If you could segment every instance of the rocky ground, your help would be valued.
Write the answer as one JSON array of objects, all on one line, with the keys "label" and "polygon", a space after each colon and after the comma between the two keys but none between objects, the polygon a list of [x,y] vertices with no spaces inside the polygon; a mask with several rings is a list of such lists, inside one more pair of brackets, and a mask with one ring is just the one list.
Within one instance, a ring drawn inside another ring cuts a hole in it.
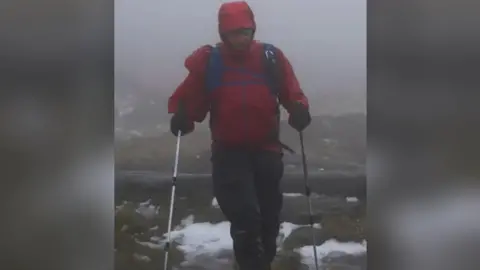
[{"label": "rocky ground", "polygon": [[[313,269],[312,229],[316,237],[319,258],[322,269],[338,269],[359,270],[366,269],[365,202],[354,197],[316,195],[311,195],[315,225],[313,229],[308,225],[308,213],[305,196],[287,191],[284,195],[284,206],[282,212],[282,226],[278,240],[280,246],[273,270],[290,270]],[[231,270],[232,260],[231,241],[229,235],[229,225],[224,219],[211,193],[200,187],[195,193],[179,189],[173,223],[174,229],[172,233],[173,246],[170,250],[170,261],[174,269],[193,270]],[[115,224],[115,254],[116,270],[149,269],[163,269],[165,236],[167,224],[170,189],[164,189],[163,191],[147,192],[143,191],[117,192]]]},{"label": "rocky ground", "polygon": [[[366,116],[362,114],[348,114],[337,116],[313,116],[312,124],[304,133],[305,149],[310,169],[314,171],[326,170],[355,171],[363,171],[365,166],[366,146]],[[124,170],[139,170],[170,171],[175,153],[175,138],[169,131],[159,132],[129,137],[122,137],[116,131],[115,154],[116,168]],[[180,166],[179,171],[185,173],[210,173],[210,134],[208,128],[204,125],[197,125],[195,132],[182,138],[180,150]],[[281,141],[295,150],[295,154],[286,153],[284,158],[286,172],[301,171],[301,161],[299,135],[283,120],[281,126]]]}]

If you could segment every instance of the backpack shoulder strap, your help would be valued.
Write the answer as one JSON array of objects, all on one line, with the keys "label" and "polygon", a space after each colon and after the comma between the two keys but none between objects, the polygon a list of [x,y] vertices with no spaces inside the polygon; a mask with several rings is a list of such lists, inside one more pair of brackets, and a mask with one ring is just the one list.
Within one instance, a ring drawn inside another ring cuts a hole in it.
[{"label": "backpack shoulder strap", "polygon": [[207,63],[206,73],[205,78],[205,84],[207,93],[211,92],[221,84],[222,75],[223,69],[223,64],[218,44],[215,46],[211,46],[211,50],[209,59]]},{"label": "backpack shoulder strap", "polygon": [[264,65],[266,69],[266,74],[267,82],[269,85],[273,95],[278,97],[281,88],[282,82],[281,64],[278,60],[277,55],[277,49],[274,45],[267,43],[263,43],[263,48],[264,52],[263,57]]},{"label": "backpack shoulder strap", "polygon": [[272,139],[278,142],[282,148],[293,154],[296,152],[293,149],[280,141],[280,105],[278,100],[281,88],[283,84],[283,80],[282,65],[281,61],[277,58],[277,49],[274,45],[267,43],[263,43],[264,51],[263,60],[264,58],[264,64],[266,71],[266,78],[272,93],[276,97],[277,101],[276,111],[277,121],[277,126],[272,132]]}]

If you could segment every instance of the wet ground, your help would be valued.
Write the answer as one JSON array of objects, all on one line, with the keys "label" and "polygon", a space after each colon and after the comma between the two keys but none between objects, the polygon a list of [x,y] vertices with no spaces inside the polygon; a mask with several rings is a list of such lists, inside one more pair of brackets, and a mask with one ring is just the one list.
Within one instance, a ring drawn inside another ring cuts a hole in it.
[{"label": "wet ground", "polygon": [[[221,213],[208,185],[196,184],[193,180],[187,185],[179,186],[175,203],[175,209],[173,221],[172,244],[169,255],[169,269],[196,270],[232,270],[232,261],[231,240],[229,236],[229,225]],[[163,269],[165,236],[167,228],[170,188],[155,188],[141,184],[135,188],[126,185],[116,188],[115,256],[116,270],[153,269]],[[313,189],[315,193],[312,197],[315,225],[313,229],[317,243],[317,252],[322,269],[366,270],[365,212],[365,204],[361,198],[342,195],[343,194],[324,196],[319,190]],[[308,223],[308,212],[306,197],[301,194],[293,186],[292,190],[284,189],[284,206],[282,212],[282,225],[278,239],[279,248],[278,255],[273,267],[274,270],[291,270],[314,269],[313,264],[312,230]],[[138,175],[133,178],[143,177]]]}]

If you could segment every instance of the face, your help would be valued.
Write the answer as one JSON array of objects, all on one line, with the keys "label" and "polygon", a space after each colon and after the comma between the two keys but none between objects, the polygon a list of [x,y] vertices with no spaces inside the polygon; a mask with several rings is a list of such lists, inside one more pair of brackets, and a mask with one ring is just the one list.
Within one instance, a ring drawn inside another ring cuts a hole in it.
[{"label": "face", "polygon": [[224,36],[226,40],[234,49],[241,50],[248,48],[253,38],[253,30],[251,29],[240,29],[228,32],[224,35]]}]

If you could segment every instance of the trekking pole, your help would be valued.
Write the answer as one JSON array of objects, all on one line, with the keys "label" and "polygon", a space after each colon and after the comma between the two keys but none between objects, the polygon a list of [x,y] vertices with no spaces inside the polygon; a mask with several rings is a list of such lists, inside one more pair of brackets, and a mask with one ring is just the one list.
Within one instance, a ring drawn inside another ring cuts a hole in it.
[{"label": "trekking pole", "polygon": [[302,160],[304,179],[305,193],[307,200],[309,212],[309,220],[312,231],[313,251],[314,252],[315,268],[317,270],[319,269],[318,260],[316,241],[313,218],[312,207],[310,195],[311,195],[311,191],[308,182],[308,172],[307,168],[306,157],[304,147],[304,142],[303,133],[301,130],[299,133],[301,148]]},{"label": "trekking pole", "polygon": [[168,256],[171,243],[171,231],[173,215],[174,208],[174,204],[176,185],[177,175],[178,169],[179,151],[180,147],[181,131],[179,131],[177,135],[176,149],[174,165],[173,171],[172,184],[170,203],[169,214],[168,222],[167,241],[164,248],[165,252],[164,266],[164,270],[167,270],[168,260]]}]

